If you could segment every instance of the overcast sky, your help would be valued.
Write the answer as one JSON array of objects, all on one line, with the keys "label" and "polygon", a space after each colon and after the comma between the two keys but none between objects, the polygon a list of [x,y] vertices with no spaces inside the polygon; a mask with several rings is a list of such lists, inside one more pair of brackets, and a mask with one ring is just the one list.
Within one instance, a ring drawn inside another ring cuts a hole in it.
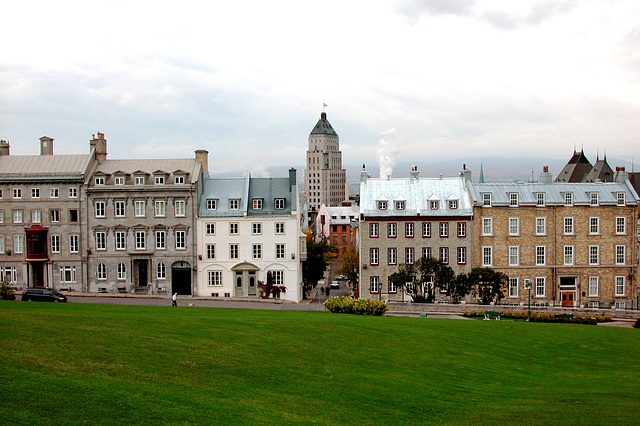
[{"label": "overcast sky", "polygon": [[640,159],[640,3],[636,0],[524,1],[460,0],[188,1],[23,1],[3,5],[3,40],[0,44],[0,138],[11,142],[11,154],[38,154],[40,136],[54,137],[56,154],[86,153],[91,135],[103,131],[108,141],[109,158],[141,158],[192,157],[194,149],[208,149],[212,173],[304,164],[308,136],[326,104],[328,119],[339,134],[344,164],[376,164],[379,147],[390,150],[396,161],[430,161],[481,156],[541,156],[566,159],[581,146],[592,161],[606,149],[608,157]]}]

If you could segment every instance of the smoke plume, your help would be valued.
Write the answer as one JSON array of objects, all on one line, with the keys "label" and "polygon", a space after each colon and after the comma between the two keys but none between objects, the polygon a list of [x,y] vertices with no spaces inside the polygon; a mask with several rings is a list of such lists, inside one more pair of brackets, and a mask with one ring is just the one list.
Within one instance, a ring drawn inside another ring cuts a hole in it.
[{"label": "smoke plume", "polygon": [[378,163],[380,170],[380,178],[384,178],[391,177],[395,164],[395,157],[399,151],[399,142],[396,128],[392,128],[382,133],[383,137],[378,143],[377,155]]}]

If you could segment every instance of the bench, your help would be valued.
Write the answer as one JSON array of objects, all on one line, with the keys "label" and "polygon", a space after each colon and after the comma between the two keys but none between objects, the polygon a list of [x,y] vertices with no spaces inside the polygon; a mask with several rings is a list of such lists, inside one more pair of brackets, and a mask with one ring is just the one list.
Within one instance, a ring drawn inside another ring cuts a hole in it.
[{"label": "bench", "polygon": [[500,312],[492,311],[485,311],[484,320],[500,320],[501,318],[501,314]]},{"label": "bench", "polygon": [[572,314],[556,314],[554,315],[555,319],[565,320],[569,320],[574,318],[574,315]]},{"label": "bench", "polygon": [[426,313],[420,313],[420,317],[423,318],[427,318],[428,314]]}]

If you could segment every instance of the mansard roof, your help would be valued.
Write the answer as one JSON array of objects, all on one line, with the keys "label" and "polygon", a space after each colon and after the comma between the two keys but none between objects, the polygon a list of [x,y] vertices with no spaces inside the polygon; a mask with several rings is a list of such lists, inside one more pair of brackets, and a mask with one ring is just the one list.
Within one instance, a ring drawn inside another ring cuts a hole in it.
[{"label": "mansard roof", "polygon": [[565,166],[557,177],[555,182],[582,182],[592,169],[592,165],[586,157],[583,151],[577,152],[575,150],[573,156]]},{"label": "mansard roof", "polygon": [[337,136],[337,134],[329,122],[328,122],[326,113],[322,112],[320,118],[313,129],[310,134],[312,135],[316,134],[325,135],[332,135]]},{"label": "mansard roof", "polygon": [[612,168],[607,164],[606,155],[604,159],[598,159],[593,167],[589,173],[585,177],[583,181],[586,182],[594,182],[598,181],[607,182],[612,182],[614,179],[614,173]]},{"label": "mansard roof", "polygon": [[169,174],[168,170],[178,170],[182,171],[186,170],[189,175],[189,183],[194,183],[198,181],[201,165],[194,159],[184,159],[147,159],[105,160],[102,164],[98,165],[94,173],[102,173],[110,175],[117,174],[149,175],[154,174]]}]

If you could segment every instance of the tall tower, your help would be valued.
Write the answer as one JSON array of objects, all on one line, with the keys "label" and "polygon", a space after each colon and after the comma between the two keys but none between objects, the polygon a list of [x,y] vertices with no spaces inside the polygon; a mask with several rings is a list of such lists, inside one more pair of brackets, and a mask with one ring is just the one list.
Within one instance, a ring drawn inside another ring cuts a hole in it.
[{"label": "tall tower", "polygon": [[345,197],[346,170],[342,168],[342,154],[339,148],[339,137],[327,119],[326,113],[322,112],[319,120],[309,135],[305,174],[304,173],[305,187],[308,202],[310,217],[318,211],[323,204],[327,206],[340,206]]}]

